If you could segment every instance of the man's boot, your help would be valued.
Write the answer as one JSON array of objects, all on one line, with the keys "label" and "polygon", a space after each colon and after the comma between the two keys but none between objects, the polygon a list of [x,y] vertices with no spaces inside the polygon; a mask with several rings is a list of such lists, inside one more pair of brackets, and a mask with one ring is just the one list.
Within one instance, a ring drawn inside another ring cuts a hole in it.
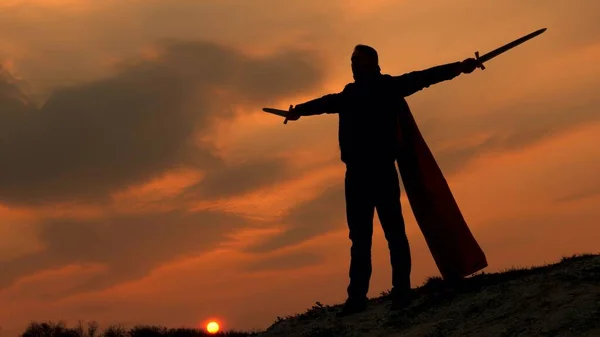
[{"label": "man's boot", "polygon": [[409,306],[412,301],[412,289],[401,289],[393,288],[391,292],[391,296],[392,302],[390,310],[394,311],[403,309]]},{"label": "man's boot", "polygon": [[355,298],[349,297],[344,304],[340,312],[337,313],[336,317],[343,317],[351,315],[357,313],[365,311],[367,308],[367,297],[359,298]]}]

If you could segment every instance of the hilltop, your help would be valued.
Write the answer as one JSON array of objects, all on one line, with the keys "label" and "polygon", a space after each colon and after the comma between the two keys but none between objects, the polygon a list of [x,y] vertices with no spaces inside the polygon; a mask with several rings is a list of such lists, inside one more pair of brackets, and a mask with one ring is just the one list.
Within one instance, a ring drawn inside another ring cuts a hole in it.
[{"label": "hilltop", "polygon": [[415,290],[417,298],[412,305],[402,312],[389,312],[388,307],[390,302],[387,294],[370,300],[370,309],[363,313],[341,319],[334,317],[342,305],[324,306],[318,304],[304,314],[278,321],[260,335],[264,337],[279,336],[403,336],[435,337],[442,336],[579,336],[600,336],[600,255],[585,254],[564,258],[558,263],[529,268],[515,269],[490,274],[484,273],[468,278],[458,288],[446,288],[440,278],[431,278],[422,286]]},{"label": "hilltop", "polygon": [[[496,273],[483,273],[467,278],[459,287],[446,287],[440,278],[431,278],[422,286],[415,289],[416,299],[405,311],[390,312],[388,294],[384,293],[379,297],[371,299],[369,308],[366,312],[340,319],[334,316],[341,305],[326,306],[318,302],[305,313],[278,319],[272,326],[261,332],[238,332],[220,333],[216,336],[242,337],[247,336],[325,337],[334,336],[417,336],[421,337],[456,336],[569,336],[585,337],[600,336],[600,254],[584,254],[564,258],[559,262],[542,266],[507,270]],[[114,327],[94,336],[116,337],[127,336],[207,336],[205,332],[189,329],[168,329],[161,327],[140,327],[129,330]],[[27,337],[45,336],[49,337],[68,336],[79,337],[88,335],[82,327],[73,329],[58,325],[33,323],[22,336]]]}]

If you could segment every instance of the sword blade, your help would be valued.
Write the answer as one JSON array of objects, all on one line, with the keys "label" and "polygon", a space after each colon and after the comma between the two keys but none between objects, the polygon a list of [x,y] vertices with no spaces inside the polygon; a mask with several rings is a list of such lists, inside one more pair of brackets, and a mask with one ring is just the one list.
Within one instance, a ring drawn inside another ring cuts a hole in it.
[{"label": "sword blade", "polygon": [[548,28],[542,28],[511,42],[500,47],[481,56],[480,57],[478,52],[475,53],[476,58],[481,64],[481,69],[485,69],[482,64],[499,55],[527,41],[545,32]]},{"label": "sword blade", "polygon": [[288,120],[288,111],[279,109],[269,108],[264,108],[262,109],[265,113],[266,112],[280,116],[285,118],[284,122],[282,123],[287,124]]},{"label": "sword blade", "polygon": [[277,115],[283,117],[287,117],[287,115],[288,111],[279,109],[269,108],[263,108],[262,110],[265,112]]}]

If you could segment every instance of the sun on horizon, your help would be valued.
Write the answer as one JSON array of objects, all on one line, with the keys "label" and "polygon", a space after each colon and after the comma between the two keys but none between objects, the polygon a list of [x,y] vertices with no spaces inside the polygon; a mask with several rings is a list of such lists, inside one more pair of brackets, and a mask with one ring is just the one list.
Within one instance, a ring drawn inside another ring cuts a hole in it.
[{"label": "sun on horizon", "polygon": [[220,328],[218,323],[214,321],[212,321],[208,323],[206,327],[207,332],[211,334],[214,334],[218,332]]}]

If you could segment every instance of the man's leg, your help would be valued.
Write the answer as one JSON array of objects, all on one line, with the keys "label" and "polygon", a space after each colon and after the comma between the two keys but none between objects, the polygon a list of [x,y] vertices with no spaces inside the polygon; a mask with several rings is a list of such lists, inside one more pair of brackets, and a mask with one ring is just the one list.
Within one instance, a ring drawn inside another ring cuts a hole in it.
[{"label": "man's leg", "polygon": [[370,278],[372,272],[371,255],[371,251],[373,228],[374,205],[369,186],[371,182],[368,180],[369,176],[362,170],[347,169],[345,180],[346,213],[349,230],[349,237],[352,243],[351,250],[351,258],[349,271],[350,283],[347,289],[348,295],[350,301],[355,300],[359,302],[365,300],[368,292]]},{"label": "man's leg", "polygon": [[398,175],[394,162],[388,166],[381,169],[377,183],[377,190],[376,205],[378,216],[388,244],[392,269],[392,279],[393,291],[399,294],[406,294],[410,292],[411,257],[409,244],[406,233],[404,220],[402,214],[400,200],[400,189]]}]

